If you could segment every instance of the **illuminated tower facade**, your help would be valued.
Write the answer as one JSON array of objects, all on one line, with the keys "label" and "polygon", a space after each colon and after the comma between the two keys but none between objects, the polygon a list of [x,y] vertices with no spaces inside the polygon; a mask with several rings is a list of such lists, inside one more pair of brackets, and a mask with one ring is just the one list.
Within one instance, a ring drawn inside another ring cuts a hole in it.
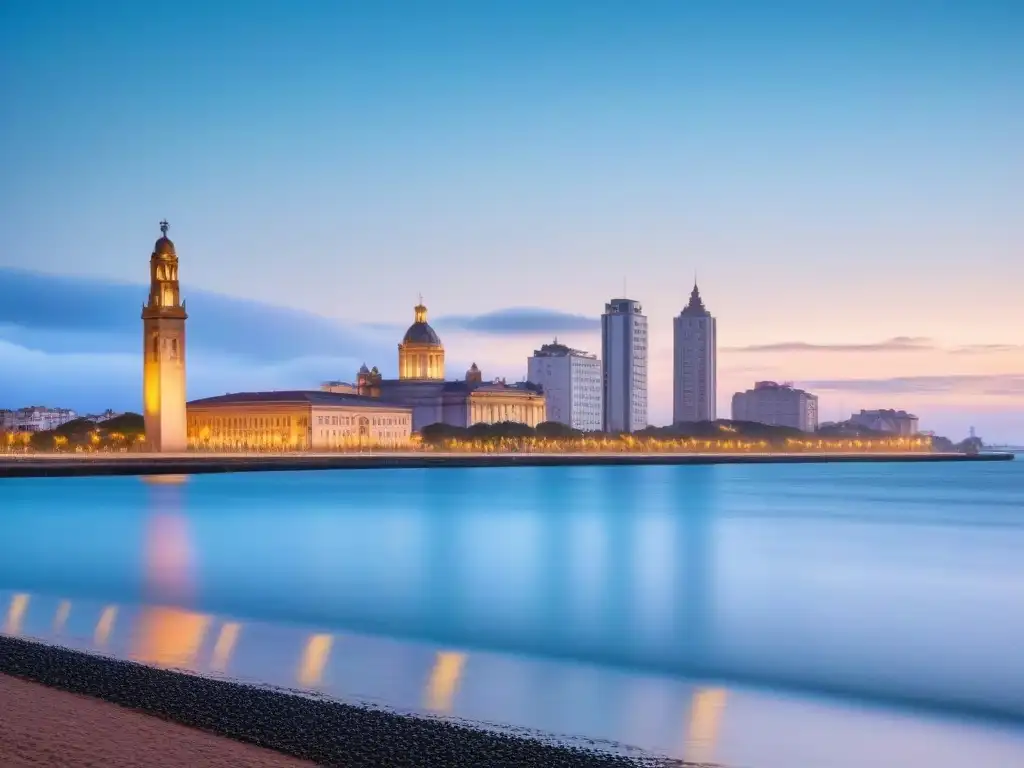
[{"label": "illuminated tower facade", "polygon": [[444,379],[444,348],[437,334],[427,322],[427,308],[423,305],[422,296],[419,303],[414,309],[414,323],[410,326],[398,347],[399,357],[399,379],[404,380],[435,380],[440,381]]},{"label": "illuminated tower facade", "polygon": [[180,294],[178,276],[178,260],[173,242],[167,236],[168,224],[164,220],[160,225],[162,236],[156,241],[150,262],[150,291],[148,301],[142,311],[144,338],[144,389],[143,396],[146,440],[148,450],[159,452],[174,452],[185,451],[187,446],[186,417],[185,323],[187,316]]}]

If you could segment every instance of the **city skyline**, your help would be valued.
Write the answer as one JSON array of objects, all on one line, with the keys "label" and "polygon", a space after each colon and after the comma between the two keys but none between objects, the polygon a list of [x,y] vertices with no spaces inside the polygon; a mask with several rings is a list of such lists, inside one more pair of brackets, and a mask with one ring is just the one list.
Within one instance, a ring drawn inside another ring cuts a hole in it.
[{"label": "city skyline", "polygon": [[[456,372],[475,362],[489,375],[523,379],[530,351],[552,339],[599,354],[601,307],[626,281],[650,320],[650,422],[671,421],[672,319],[683,308],[695,272],[719,322],[718,413],[758,379],[791,380],[820,397],[822,421],[868,408],[903,408],[920,415],[922,428],[961,437],[972,424],[985,439],[1024,438],[1024,346],[1019,342],[1022,226],[1013,208],[1024,195],[1024,155],[1014,138],[1024,116],[1020,98],[1024,53],[1014,46],[1024,11],[1011,3],[983,2],[939,12],[905,4],[780,4],[773,11],[738,2],[726,9],[653,2],[644,11],[568,3],[523,7],[445,3],[453,18],[437,18],[409,3],[311,7],[302,15],[275,3],[254,3],[242,19],[224,4],[176,4],[158,12],[114,2],[99,10],[78,3],[4,6],[0,28],[0,63],[21,75],[3,86],[12,119],[0,126],[5,220],[0,261],[0,392],[9,408],[37,402],[83,410],[140,409],[136,307],[145,299],[144,266],[155,221],[169,217],[186,273],[182,291],[197,313],[190,342],[189,398],[253,388],[315,387],[322,379],[351,378],[362,361],[391,361],[395,334],[422,291]],[[104,309],[93,304],[129,291],[133,300]],[[165,56],[154,46],[174,39],[175,56]]]}]

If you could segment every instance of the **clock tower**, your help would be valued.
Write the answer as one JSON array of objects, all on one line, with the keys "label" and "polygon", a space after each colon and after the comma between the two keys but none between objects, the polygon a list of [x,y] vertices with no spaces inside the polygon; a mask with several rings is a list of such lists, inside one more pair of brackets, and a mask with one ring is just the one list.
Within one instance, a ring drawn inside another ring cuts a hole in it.
[{"label": "clock tower", "polygon": [[178,260],[173,242],[167,236],[168,224],[164,220],[160,225],[162,236],[156,241],[150,261],[150,289],[148,301],[142,311],[144,338],[144,413],[147,450],[157,452],[183,452],[187,449],[186,410],[185,324],[187,317],[185,306],[180,297],[178,277]]}]

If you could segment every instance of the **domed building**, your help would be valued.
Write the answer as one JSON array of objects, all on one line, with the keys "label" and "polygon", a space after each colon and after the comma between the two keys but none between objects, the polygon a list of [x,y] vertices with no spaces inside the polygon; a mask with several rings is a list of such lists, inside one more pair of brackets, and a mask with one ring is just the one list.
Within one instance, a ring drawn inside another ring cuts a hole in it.
[{"label": "domed building", "polygon": [[[413,416],[412,430],[419,431],[430,424],[443,423],[451,426],[466,427],[479,423],[516,422],[534,426],[546,420],[545,396],[540,388],[527,382],[508,384],[503,380],[485,382],[478,366],[474,362],[462,380],[445,381],[445,350],[440,338],[427,321],[427,309],[421,300],[414,309],[414,322],[408,329],[398,347],[398,379],[384,379],[376,366],[369,368],[364,364],[357,374],[355,390],[362,397],[379,398],[393,404],[411,408]],[[341,392],[346,385],[339,382],[328,382],[321,387],[326,391]]]},{"label": "domed building", "polygon": [[414,322],[408,329],[402,341],[398,346],[399,360],[399,380],[413,380],[444,381],[444,348],[438,335],[427,322],[427,308],[423,305],[421,297],[420,303],[414,308]]}]

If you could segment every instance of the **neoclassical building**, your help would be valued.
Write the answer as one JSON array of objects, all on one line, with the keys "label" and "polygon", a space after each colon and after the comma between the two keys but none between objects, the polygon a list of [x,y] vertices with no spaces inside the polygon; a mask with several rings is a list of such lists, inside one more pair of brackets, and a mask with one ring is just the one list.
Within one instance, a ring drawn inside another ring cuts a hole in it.
[{"label": "neoclassical building", "polygon": [[310,451],[358,448],[400,448],[410,445],[412,426],[412,408],[394,405],[376,398],[322,391],[272,391],[268,392],[243,392],[195,400],[188,403],[187,426],[189,448],[215,450],[271,450]]},{"label": "neoclassical building", "polygon": [[479,423],[516,422],[534,426],[546,420],[545,397],[540,387],[527,383],[508,384],[503,380],[485,382],[481,371],[474,363],[461,380],[445,381],[445,349],[437,333],[427,322],[427,309],[421,301],[414,309],[414,321],[398,346],[399,379],[384,379],[376,367],[361,366],[355,386],[337,382],[324,383],[323,391],[338,394],[355,391],[360,395],[406,406],[412,409],[412,427],[415,432],[430,424],[443,423],[458,427],[466,427]]}]

